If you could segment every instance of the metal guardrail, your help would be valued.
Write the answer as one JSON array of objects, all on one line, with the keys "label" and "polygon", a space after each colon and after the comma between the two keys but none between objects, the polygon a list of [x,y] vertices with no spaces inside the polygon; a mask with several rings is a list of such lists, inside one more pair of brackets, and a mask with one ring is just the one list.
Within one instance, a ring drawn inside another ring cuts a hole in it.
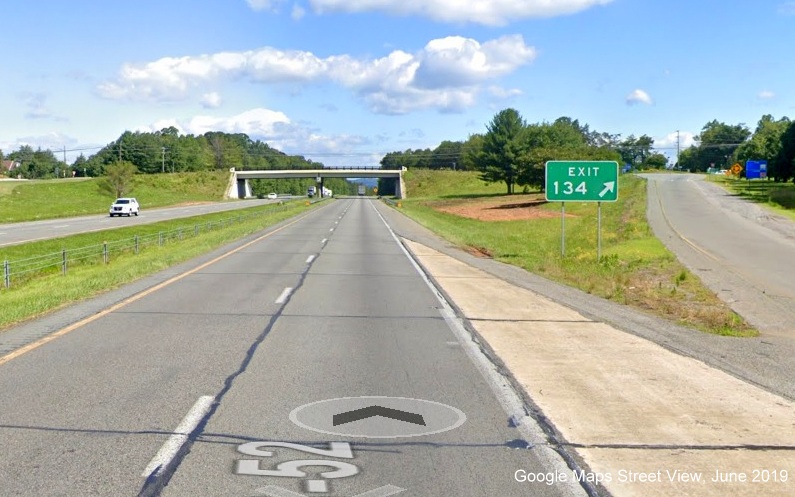
[{"label": "metal guardrail", "polygon": [[65,276],[70,268],[76,265],[109,264],[111,257],[127,253],[137,254],[142,250],[155,246],[161,247],[170,242],[178,241],[217,229],[222,229],[258,216],[261,212],[245,214],[204,223],[180,226],[173,229],[150,234],[106,242],[99,244],[68,249],[22,259],[3,261],[3,287],[9,289],[12,283],[20,284],[44,276],[59,272]]},{"label": "metal guardrail", "polygon": [[400,208],[402,207],[402,203],[401,201],[386,197],[380,197],[383,201],[392,207],[396,208]]}]

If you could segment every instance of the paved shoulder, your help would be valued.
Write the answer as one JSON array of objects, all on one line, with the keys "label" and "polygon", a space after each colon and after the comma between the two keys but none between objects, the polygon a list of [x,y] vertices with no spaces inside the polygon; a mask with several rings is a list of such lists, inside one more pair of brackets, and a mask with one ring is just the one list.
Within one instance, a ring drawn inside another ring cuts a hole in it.
[{"label": "paved shoulder", "polygon": [[[614,495],[791,495],[794,483],[779,481],[795,471],[795,434],[792,430],[795,404],[692,358],[680,356],[649,341],[588,318],[537,293],[516,286],[420,244],[406,240],[405,244],[433,277],[561,435],[566,444],[575,447],[587,466],[584,477],[605,486]],[[775,473],[777,481],[765,480],[754,472],[764,468]]]}]

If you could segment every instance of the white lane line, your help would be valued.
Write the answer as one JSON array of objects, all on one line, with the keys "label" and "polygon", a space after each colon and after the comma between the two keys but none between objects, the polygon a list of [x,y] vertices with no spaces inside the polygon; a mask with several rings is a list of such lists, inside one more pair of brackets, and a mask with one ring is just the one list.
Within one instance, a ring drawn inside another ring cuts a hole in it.
[{"label": "white lane line", "polygon": [[275,301],[276,304],[281,304],[285,303],[288,298],[293,290],[293,288],[291,287],[286,287]]},{"label": "white lane line", "polygon": [[316,255],[313,254],[308,257],[306,261],[306,264],[308,264],[312,263],[316,256]]},{"label": "white lane line", "polygon": [[58,229],[60,229],[65,228],[70,226],[69,224],[65,224],[63,225],[59,225],[53,226],[53,228]]},{"label": "white lane line", "polygon": [[334,230],[334,228],[330,228],[329,231],[329,232],[333,232]]},{"label": "white lane line", "polygon": [[321,240],[321,244],[325,244],[328,240],[327,238],[323,238],[325,239]]},{"label": "white lane line", "polygon": [[155,472],[159,473],[165,468],[176,455],[191,433],[210,409],[214,400],[214,396],[202,396],[196,402],[155,456],[150,462],[142,474],[143,477],[148,478]]}]

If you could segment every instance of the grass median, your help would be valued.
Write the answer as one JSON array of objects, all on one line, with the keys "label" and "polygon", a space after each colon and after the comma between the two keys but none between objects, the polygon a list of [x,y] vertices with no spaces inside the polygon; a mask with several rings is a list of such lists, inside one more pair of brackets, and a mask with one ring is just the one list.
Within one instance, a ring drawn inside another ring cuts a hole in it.
[{"label": "grass median", "polygon": [[[102,252],[96,252],[82,260],[71,262],[64,276],[60,266],[53,267],[48,273],[33,278],[12,280],[10,288],[0,288],[0,331],[12,325],[43,314],[75,302],[92,297],[211,251],[217,248],[250,235],[314,208],[316,204],[307,205],[302,201],[273,204],[245,209],[231,213],[217,213],[151,224],[83,234],[0,248],[0,262],[7,260],[12,261],[87,247],[102,247],[106,241],[114,249],[110,249],[106,263]],[[139,246],[138,254],[130,242],[136,236],[158,242]],[[161,245],[160,233],[169,233]],[[182,236],[176,235],[183,228]]]},{"label": "grass median", "polygon": [[[402,211],[441,236],[476,255],[493,258],[612,301],[632,306],[676,322],[711,333],[730,336],[755,336],[759,333],[734,312],[682,265],[653,234],[646,221],[646,181],[631,175],[620,176],[620,194],[617,202],[602,204],[602,255],[597,261],[597,206],[593,203],[567,203],[565,209],[565,257],[561,249],[561,203],[547,203],[540,192],[508,196],[494,193],[494,185],[472,184],[472,177],[459,181],[462,176],[475,174],[451,171],[431,179],[426,172],[413,172],[406,177],[408,193],[419,195],[402,201]],[[522,210],[518,220],[493,220],[499,210]],[[473,185],[469,190],[461,189],[461,185]],[[498,203],[498,196],[506,200]]]}]

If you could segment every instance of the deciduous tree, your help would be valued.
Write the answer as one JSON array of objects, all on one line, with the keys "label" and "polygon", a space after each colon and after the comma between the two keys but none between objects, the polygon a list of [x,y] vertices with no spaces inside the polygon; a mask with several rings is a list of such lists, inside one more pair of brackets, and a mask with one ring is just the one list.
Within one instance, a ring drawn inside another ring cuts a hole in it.
[{"label": "deciduous tree", "polygon": [[116,198],[123,197],[132,191],[134,181],[134,177],[137,171],[135,165],[127,161],[123,161],[108,165],[105,169],[105,175],[98,183],[101,191]]}]

